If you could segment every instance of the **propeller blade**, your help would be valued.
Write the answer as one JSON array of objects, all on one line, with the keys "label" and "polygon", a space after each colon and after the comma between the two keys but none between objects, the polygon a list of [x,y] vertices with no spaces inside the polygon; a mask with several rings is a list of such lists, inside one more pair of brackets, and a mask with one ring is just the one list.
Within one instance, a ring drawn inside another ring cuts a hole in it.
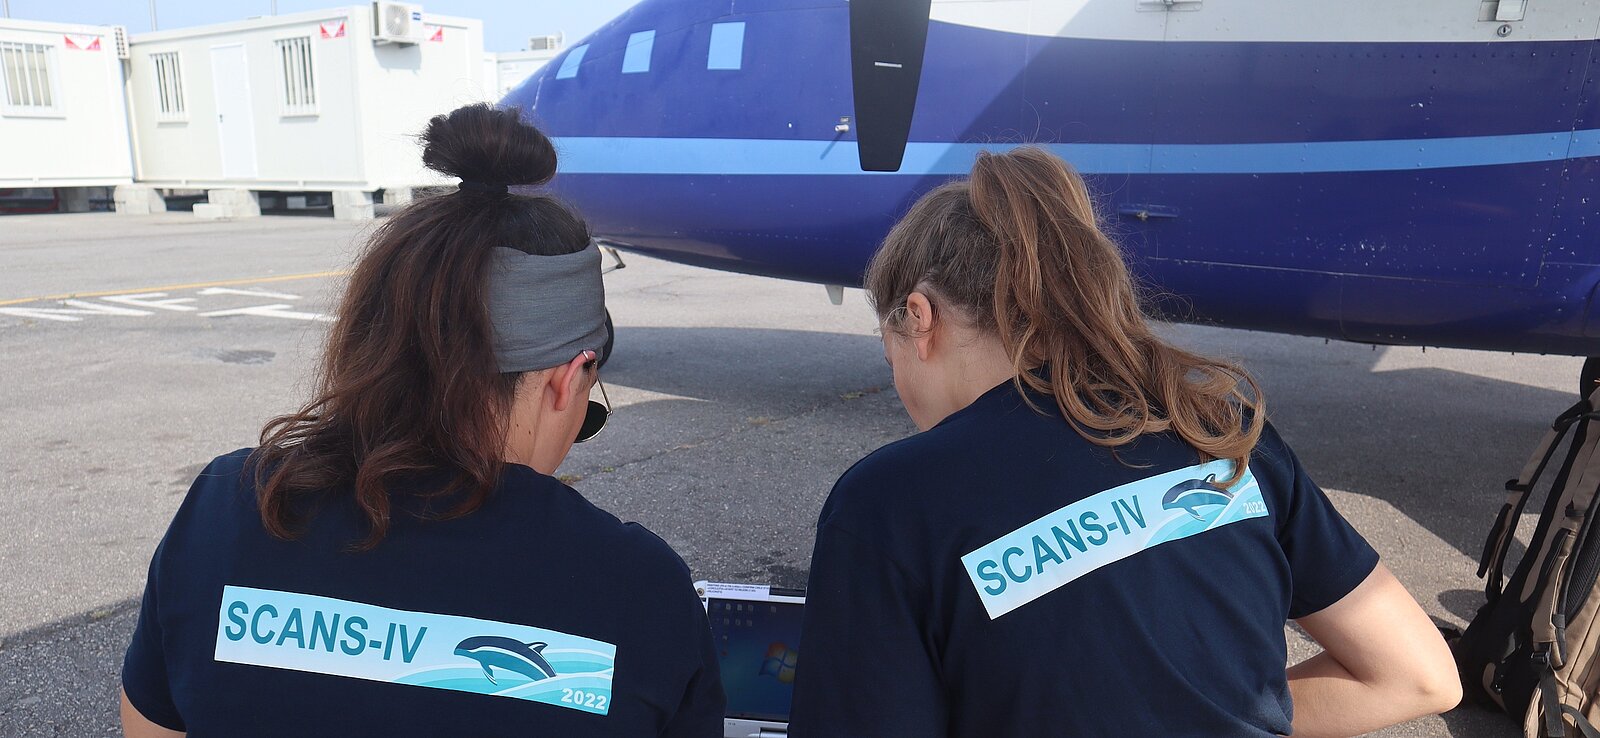
[{"label": "propeller blade", "polygon": [[931,0],[850,0],[849,16],[853,95],[860,166],[863,171],[898,171],[902,163],[916,102],[928,30]]}]

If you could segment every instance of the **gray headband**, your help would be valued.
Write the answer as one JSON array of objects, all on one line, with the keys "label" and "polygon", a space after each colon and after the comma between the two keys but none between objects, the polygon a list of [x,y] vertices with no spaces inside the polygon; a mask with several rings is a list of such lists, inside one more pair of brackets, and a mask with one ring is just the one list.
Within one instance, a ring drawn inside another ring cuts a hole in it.
[{"label": "gray headband", "polygon": [[540,370],[564,364],[589,349],[601,359],[607,335],[600,251],[592,241],[583,251],[562,255],[534,255],[506,247],[495,247],[489,282],[489,309],[495,336],[495,353],[500,373]]}]

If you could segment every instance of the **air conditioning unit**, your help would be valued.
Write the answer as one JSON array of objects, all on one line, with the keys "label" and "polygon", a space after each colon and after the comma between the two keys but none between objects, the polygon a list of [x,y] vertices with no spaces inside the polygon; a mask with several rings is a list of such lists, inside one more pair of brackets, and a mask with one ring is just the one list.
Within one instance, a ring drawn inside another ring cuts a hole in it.
[{"label": "air conditioning unit", "polygon": [[113,34],[113,44],[115,48],[116,58],[123,60],[127,60],[131,58],[126,27],[120,25],[112,26]]},{"label": "air conditioning unit", "polygon": [[373,41],[378,44],[417,44],[426,40],[426,30],[423,23],[421,5],[377,0],[373,4]]},{"label": "air conditioning unit", "polygon": [[529,38],[527,49],[529,51],[549,51],[558,50],[562,47],[564,39],[564,35],[559,33],[551,35],[535,36]]}]

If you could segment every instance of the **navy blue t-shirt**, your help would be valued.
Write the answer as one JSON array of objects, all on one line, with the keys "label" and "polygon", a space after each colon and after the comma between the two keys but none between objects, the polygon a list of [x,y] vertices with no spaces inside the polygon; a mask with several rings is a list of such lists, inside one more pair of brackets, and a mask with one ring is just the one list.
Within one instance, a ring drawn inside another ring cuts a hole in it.
[{"label": "navy blue t-shirt", "polygon": [[218,458],[198,477],[153,558],[136,631],[123,667],[123,688],[138,711],[158,724],[196,736],[380,735],[720,736],[725,702],[706,618],[684,563],[664,542],[639,525],[622,523],[555,479],[521,465],[507,464],[496,491],[480,509],[460,519],[425,520],[397,511],[386,538],[372,551],[353,552],[367,528],[350,495],[325,495],[301,538],[287,542],[268,535],[259,519],[247,450]]},{"label": "navy blue t-shirt", "polygon": [[1200,463],[1196,451],[1171,435],[1148,435],[1114,453],[1085,441],[1062,420],[1049,397],[1036,397],[1045,415],[1028,408],[1008,381],[926,432],[881,448],[841,477],[821,513],[811,572],[790,732],[797,738],[917,736],[1270,736],[1291,731],[1292,707],[1287,685],[1284,623],[1332,605],[1362,582],[1377,564],[1377,554],[1331,505],[1273,429],[1265,431],[1243,478],[1231,484],[1232,462]]}]

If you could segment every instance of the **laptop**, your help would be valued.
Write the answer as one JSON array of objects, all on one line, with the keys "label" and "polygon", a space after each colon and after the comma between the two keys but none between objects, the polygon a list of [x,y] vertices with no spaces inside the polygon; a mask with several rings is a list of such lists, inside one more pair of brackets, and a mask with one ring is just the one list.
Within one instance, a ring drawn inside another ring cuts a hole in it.
[{"label": "laptop", "polygon": [[773,738],[787,736],[794,677],[797,664],[804,598],[804,591],[758,585],[697,582],[696,588],[706,608],[727,699],[727,709],[724,721],[724,738]]}]

